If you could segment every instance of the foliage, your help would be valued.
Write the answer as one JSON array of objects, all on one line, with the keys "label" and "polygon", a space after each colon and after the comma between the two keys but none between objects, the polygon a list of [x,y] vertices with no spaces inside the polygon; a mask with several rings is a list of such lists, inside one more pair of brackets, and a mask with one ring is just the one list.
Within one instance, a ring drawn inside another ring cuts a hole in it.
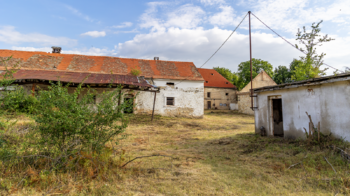
[{"label": "foliage", "polygon": [[131,70],[131,74],[134,76],[138,76],[142,73],[141,70],[137,69],[136,65],[134,69],[133,67]]},{"label": "foliage", "polygon": [[297,39],[304,47],[299,47],[296,43],[296,47],[300,50],[306,53],[306,57],[299,57],[302,62],[299,66],[297,66],[293,74],[292,79],[298,81],[317,77],[322,76],[326,74],[325,72],[328,68],[321,70],[320,68],[323,64],[323,59],[326,54],[322,52],[319,56],[316,52],[316,46],[322,46],[322,44],[334,40],[334,39],[328,37],[328,35],[320,35],[320,25],[323,21],[322,20],[316,24],[312,23],[310,32],[307,32],[305,26],[303,28],[303,32],[298,29],[296,41]]},{"label": "foliage", "polygon": [[[253,58],[252,61],[252,78],[256,77],[260,72],[264,70],[270,77],[273,77],[273,66],[267,61],[262,60]],[[249,83],[251,79],[250,78],[250,61],[245,61],[247,62],[243,62],[238,65],[238,70],[237,74],[239,77],[239,82],[240,86],[239,88],[241,89]]]},{"label": "foliage", "polygon": [[13,57],[9,57],[1,60],[1,64],[5,67],[5,69],[2,74],[0,82],[0,88],[2,89],[0,99],[2,113],[5,112],[9,112],[13,113],[14,112],[33,113],[35,109],[37,102],[36,98],[32,96],[30,96],[22,86],[14,85],[13,82],[15,81],[13,75],[16,71],[17,69],[18,61],[13,67],[9,68],[8,69],[7,62]]},{"label": "foliage", "polygon": [[284,66],[281,65],[276,68],[275,68],[274,72],[273,79],[277,84],[288,83],[291,81],[291,75],[292,75],[289,69],[285,66]]},{"label": "foliage", "polygon": [[103,148],[105,144],[124,132],[128,124],[128,121],[123,112],[124,109],[130,107],[131,102],[124,102],[117,106],[118,100],[122,97],[121,86],[114,90],[109,89],[101,94],[99,94],[99,102],[94,105],[90,104],[93,100],[97,93],[90,89],[83,91],[81,84],[76,88],[74,93],[68,93],[69,85],[63,87],[59,81],[57,84],[52,83],[47,91],[39,91],[38,96],[38,114],[34,117],[38,125],[38,130],[41,136],[41,142],[59,151],[64,151],[84,150],[88,152],[95,152],[99,153]]},{"label": "foliage", "polygon": [[236,86],[239,91],[240,89],[239,87],[243,86],[240,83],[239,77],[235,72],[231,72],[230,70],[226,68],[214,67],[213,69],[217,71],[219,73],[231,83]]}]

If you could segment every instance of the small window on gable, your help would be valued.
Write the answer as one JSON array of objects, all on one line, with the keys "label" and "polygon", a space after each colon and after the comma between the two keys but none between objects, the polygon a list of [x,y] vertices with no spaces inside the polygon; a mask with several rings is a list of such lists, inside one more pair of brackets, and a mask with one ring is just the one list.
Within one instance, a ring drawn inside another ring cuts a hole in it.
[{"label": "small window on gable", "polygon": [[228,94],[230,93],[226,93],[226,96],[230,95]]},{"label": "small window on gable", "polygon": [[171,82],[167,82],[166,85],[172,87],[174,87],[175,84]]},{"label": "small window on gable", "polygon": [[207,92],[207,97],[210,98],[211,94],[210,92]]},{"label": "small window on gable", "polygon": [[205,82],[208,83],[208,81]]},{"label": "small window on gable", "polygon": [[174,106],[175,104],[175,98],[173,97],[167,97],[166,100],[167,98],[166,103],[166,105],[170,106]]}]

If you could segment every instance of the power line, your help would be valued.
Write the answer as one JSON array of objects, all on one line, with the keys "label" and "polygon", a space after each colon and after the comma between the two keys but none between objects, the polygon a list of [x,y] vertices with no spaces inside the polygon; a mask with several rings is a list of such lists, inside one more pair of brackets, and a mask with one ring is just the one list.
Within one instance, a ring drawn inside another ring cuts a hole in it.
[{"label": "power line", "polygon": [[[282,39],[292,46],[293,47],[306,55],[308,54],[306,52],[301,50],[287,40],[276,32],[271,28],[267,25],[255,15],[252,12],[251,14],[263,24],[269,29]],[[338,71],[342,71],[340,70],[335,68],[325,63],[321,63],[323,64]]]},{"label": "power line", "polygon": [[[244,20],[248,14],[249,13],[247,13],[238,25],[231,33],[228,37],[216,51],[211,55],[209,59],[202,64],[199,68],[202,68],[207,62],[211,60],[212,57],[216,55],[216,54],[223,46],[229,39],[238,28]],[[178,84],[184,81],[185,79],[181,81],[175,84]]]}]

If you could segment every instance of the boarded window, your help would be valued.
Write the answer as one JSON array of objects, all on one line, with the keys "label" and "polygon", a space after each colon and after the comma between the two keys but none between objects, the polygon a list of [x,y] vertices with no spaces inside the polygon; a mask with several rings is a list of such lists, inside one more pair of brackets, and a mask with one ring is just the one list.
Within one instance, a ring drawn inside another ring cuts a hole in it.
[{"label": "boarded window", "polygon": [[211,97],[211,93],[209,92],[207,92],[207,97],[210,98]]},{"label": "boarded window", "polygon": [[167,96],[166,105],[170,106],[173,105],[174,107],[175,103],[175,98],[173,97],[168,97]]}]

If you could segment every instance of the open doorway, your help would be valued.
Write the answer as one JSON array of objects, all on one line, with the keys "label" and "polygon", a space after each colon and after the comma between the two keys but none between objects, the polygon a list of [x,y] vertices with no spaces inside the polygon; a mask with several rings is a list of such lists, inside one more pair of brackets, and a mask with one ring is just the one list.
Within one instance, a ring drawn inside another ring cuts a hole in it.
[{"label": "open doorway", "polygon": [[124,102],[127,102],[128,104],[128,108],[127,106],[124,110],[124,113],[133,113],[134,108],[133,99],[133,95],[129,94],[124,97]]},{"label": "open doorway", "polygon": [[207,104],[207,108],[208,110],[211,109],[211,101],[208,101]]},{"label": "open doorway", "polygon": [[272,109],[273,129],[273,135],[276,136],[282,137],[284,136],[283,125],[283,120],[282,103],[282,99],[272,99]]}]

